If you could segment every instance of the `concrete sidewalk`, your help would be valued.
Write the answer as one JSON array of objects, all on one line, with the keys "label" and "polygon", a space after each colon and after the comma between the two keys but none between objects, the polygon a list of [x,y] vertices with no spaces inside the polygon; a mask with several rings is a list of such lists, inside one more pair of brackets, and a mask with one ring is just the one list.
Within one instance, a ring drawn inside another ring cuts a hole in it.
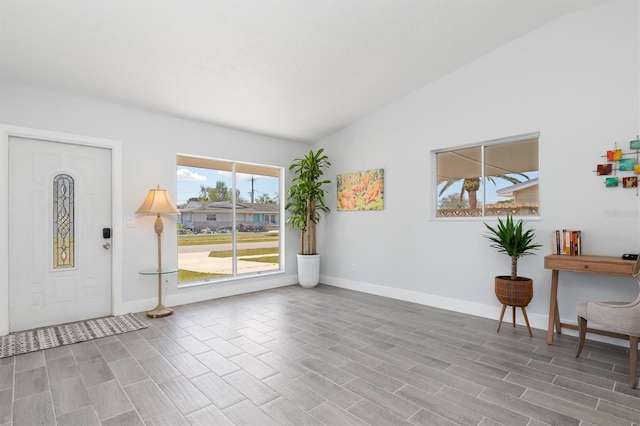
[{"label": "concrete sidewalk", "polygon": [[[214,273],[229,275],[232,274],[232,258],[226,258],[209,257],[209,251],[201,251],[203,252],[183,253],[179,254],[178,268],[181,269],[199,272]],[[238,260],[237,265],[238,273],[247,273],[265,271],[278,271],[279,265],[275,263],[255,262]],[[250,256],[241,256],[244,257],[252,257]]]}]

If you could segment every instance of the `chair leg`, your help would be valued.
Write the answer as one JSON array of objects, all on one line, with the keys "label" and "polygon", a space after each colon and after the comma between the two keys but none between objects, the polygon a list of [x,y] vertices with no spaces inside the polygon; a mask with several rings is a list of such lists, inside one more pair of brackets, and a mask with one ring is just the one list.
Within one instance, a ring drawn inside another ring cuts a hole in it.
[{"label": "chair leg", "polygon": [[501,313],[497,327],[497,332],[501,331],[500,330],[501,325],[503,320],[503,316],[504,316],[507,305],[503,305],[501,312]]},{"label": "chair leg", "polygon": [[587,328],[587,321],[586,319],[579,316],[578,317],[579,339],[578,347],[576,355],[576,357],[579,357],[581,353],[584,346]]},{"label": "chair leg", "polygon": [[532,333],[528,319],[525,307],[523,307],[525,306],[521,307],[523,315],[528,331],[530,337],[532,337]]},{"label": "chair leg", "polygon": [[635,390],[637,382],[636,376],[637,372],[638,350],[638,340],[639,340],[638,336],[630,336],[630,387]]},{"label": "chair leg", "polygon": [[516,307],[514,306],[512,306],[512,310],[513,324],[514,329],[516,326]]}]

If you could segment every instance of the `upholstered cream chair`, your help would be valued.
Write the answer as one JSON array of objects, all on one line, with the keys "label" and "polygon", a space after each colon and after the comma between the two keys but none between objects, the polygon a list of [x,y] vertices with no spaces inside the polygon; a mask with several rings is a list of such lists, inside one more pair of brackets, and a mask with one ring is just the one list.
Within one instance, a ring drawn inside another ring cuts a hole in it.
[{"label": "upholstered cream chair", "polygon": [[[636,389],[636,383],[638,352],[638,342],[640,335],[640,293],[635,301],[629,303],[625,302],[598,302],[590,301],[580,304],[577,309],[579,332],[579,342],[576,357],[579,357],[584,345],[587,328],[587,321],[592,321],[602,326],[605,330],[629,336],[630,344],[630,387]],[[637,281],[640,290],[640,256],[633,269],[633,276]]]}]

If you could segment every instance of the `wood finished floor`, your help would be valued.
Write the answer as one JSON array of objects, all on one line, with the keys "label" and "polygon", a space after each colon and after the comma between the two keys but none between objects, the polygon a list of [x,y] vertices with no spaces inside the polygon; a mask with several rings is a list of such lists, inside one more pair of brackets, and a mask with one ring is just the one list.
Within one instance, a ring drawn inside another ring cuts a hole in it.
[{"label": "wood finished floor", "polygon": [[505,323],[498,335],[495,321],[326,286],[308,290],[295,286],[176,307],[174,316],[152,320],[139,315],[150,327],[144,330],[0,360],[0,425],[287,425],[401,425],[406,424],[459,425],[636,425],[640,424],[640,391],[628,387],[628,351],[620,347],[588,341],[580,359],[575,358],[576,337],[557,336],[553,346],[546,345],[546,332],[536,329],[531,339],[523,326]]}]

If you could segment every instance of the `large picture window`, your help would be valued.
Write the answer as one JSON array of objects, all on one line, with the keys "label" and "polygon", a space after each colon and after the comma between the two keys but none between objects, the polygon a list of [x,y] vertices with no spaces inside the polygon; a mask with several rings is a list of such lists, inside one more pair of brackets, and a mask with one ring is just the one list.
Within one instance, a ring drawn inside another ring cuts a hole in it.
[{"label": "large picture window", "polygon": [[184,155],[177,155],[177,206],[181,214],[178,223],[178,283],[184,285],[201,283],[281,270],[281,216],[280,197],[282,168]]},{"label": "large picture window", "polygon": [[478,217],[504,215],[508,214],[518,216],[539,216],[538,134],[529,134],[452,149],[435,151],[436,177],[437,217]]}]

